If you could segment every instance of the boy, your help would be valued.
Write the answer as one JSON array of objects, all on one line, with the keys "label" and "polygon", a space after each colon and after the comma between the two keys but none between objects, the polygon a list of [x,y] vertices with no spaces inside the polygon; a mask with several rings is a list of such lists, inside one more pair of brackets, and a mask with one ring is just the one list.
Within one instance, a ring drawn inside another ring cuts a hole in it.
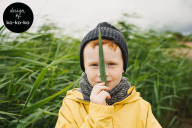
[{"label": "boy", "polygon": [[[96,28],[89,32],[84,38],[81,43],[80,48],[80,65],[83,72],[82,75],[82,79],[79,84],[81,88],[76,88],[67,92],[66,96],[63,101],[62,107],[60,108],[56,128],[162,128],[158,122],[155,118],[152,113],[150,104],[144,100],[140,97],[140,93],[136,91],[134,86],[132,87],[124,76],[123,78],[122,75],[126,70],[128,62],[128,50],[126,42],[123,36],[119,30],[106,22],[98,24]],[[107,86],[103,85],[106,83],[101,83],[99,68],[99,63],[98,28],[100,24],[101,31],[102,41],[104,57],[107,82]]]}]

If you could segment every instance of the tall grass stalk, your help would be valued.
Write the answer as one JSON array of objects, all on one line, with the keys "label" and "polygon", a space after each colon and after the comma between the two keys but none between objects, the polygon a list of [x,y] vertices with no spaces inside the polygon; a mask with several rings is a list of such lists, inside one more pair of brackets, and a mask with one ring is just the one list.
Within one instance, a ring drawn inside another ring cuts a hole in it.
[{"label": "tall grass stalk", "polygon": [[99,27],[99,68],[100,74],[101,82],[105,82],[105,86],[107,86],[106,74],[105,69],[105,64],[103,50],[102,41],[100,29],[100,25]]}]

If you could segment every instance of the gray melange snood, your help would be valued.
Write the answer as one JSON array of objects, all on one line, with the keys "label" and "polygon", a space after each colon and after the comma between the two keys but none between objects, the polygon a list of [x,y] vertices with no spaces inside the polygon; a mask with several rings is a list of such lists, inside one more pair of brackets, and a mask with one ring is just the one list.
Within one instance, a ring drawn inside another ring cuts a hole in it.
[{"label": "gray melange snood", "polygon": [[[119,84],[114,88],[113,89],[108,91],[108,93],[109,93],[111,97],[110,99],[106,99],[106,103],[109,105],[113,105],[115,103],[120,101],[124,99],[128,96],[130,95],[128,94],[127,93],[128,90],[131,86],[129,82],[127,82],[127,78],[126,77],[122,77]],[[93,86],[89,83],[86,73],[83,72],[82,75],[82,79],[79,83],[81,90],[81,91],[83,94],[88,96],[89,97],[90,97],[92,89],[93,89]]]}]

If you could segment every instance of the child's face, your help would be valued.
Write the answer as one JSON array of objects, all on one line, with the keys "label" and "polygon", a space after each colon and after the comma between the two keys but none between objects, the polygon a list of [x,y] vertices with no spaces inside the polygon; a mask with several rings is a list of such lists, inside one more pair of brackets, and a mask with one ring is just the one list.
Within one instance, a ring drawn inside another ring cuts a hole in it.
[{"label": "child's face", "polygon": [[[115,52],[113,49],[108,48],[108,45],[104,44],[103,46],[104,58],[105,63],[105,67],[107,82],[107,88],[108,86],[110,90],[117,86],[120,82],[122,75],[123,71],[124,73],[123,64],[123,60],[121,50],[118,46]],[[85,72],[87,75],[89,83],[93,86],[94,86],[99,83],[101,83],[101,81],[99,69],[99,47],[98,45],[93,49],[90,44],[87,44],[84,49],[83,55],[84,59],[84,62]]]}]

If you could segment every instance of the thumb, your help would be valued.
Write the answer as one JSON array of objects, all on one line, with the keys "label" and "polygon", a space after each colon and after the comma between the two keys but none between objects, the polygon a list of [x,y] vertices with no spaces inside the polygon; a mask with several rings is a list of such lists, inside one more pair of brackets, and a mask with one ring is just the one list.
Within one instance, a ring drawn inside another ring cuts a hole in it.
[{"label": "thumb", "polygon": [[107,95],[106,99],[110,99],[111,97],[109,93],[108,92],[108,97]]}]

